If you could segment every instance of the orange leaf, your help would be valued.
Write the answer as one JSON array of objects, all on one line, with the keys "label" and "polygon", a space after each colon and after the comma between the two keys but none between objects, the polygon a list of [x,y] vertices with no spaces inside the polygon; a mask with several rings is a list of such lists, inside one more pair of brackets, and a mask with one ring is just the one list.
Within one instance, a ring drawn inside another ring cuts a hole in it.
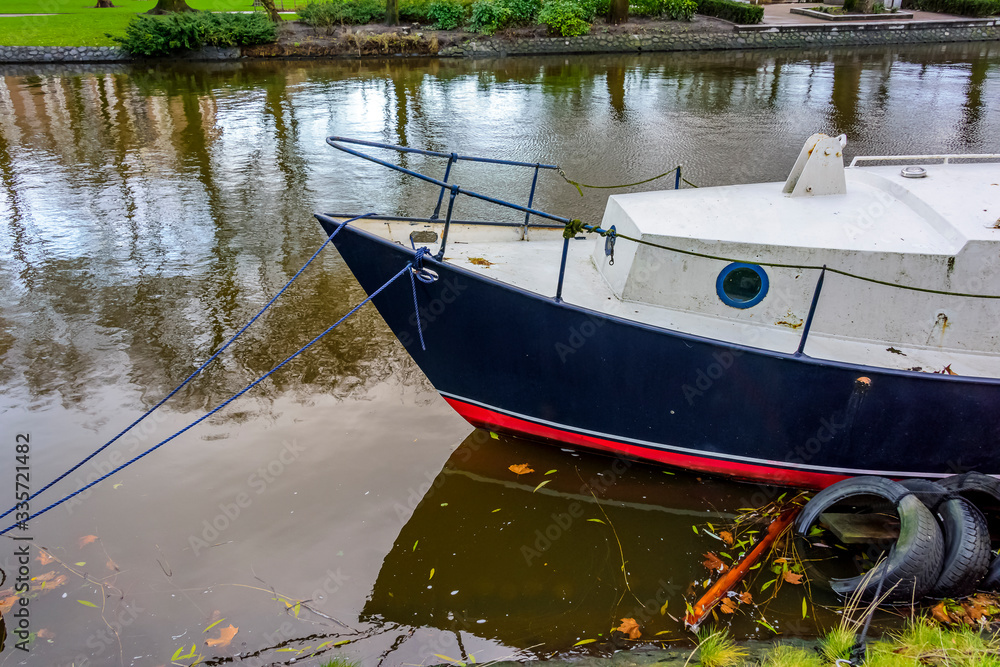
[{"label": "orange leaf", "polygon": [[40,563],[44,565],[54,561],[55,559],[51,556],[44,550],[40,550],[39,554],[36,558]]},{"label": "orange leaf", "polygon": [[729,531],[719,531],[719,537],[723,540],[726,545],[731,546],[734,544],[734,539],[732,535]]},{"label": "orange leaf", "polygon": [[711,571],[724,572],[728,570],[728,566],[715,554],[712,552],[708,552],[704,554],[705,560],[702,564]]},{"label": "orange leaf", "polygon": [[783,579],[788,583],[797,585],[802,583],[803,574],[794,573],[790,571],[785,571],[783,574]]},{"label": "orange leaf", "polygon": [[13,606],[17,601],[20,597],[15,595],[15,596],[8,597],[0,600],[0,613],[6,614],[10,612]]},{"label": "orange leaf", "polygon": [[737,603],[731,598],[727,597],[722,600],[720,605],[720,609],[723,613],[730,614],[734,613],[737,608]]},{"label": "orange leaf", "polygon": [[741,593],[739,597],[740,601],[746,604],[753,604],[753,599],[751,593],[748,591],[744,591],[746,592]]},{"label": "orange leaf", "polygon": [[523,464],[516,464],[509,466],[509,470],[517,475],[527,474],[535,471],[529,467],[529,464],[525,463]]},{"label": "orange leaf", "polygon": [[82,548],[87,545],[97,540],[99,538],[94,535],[87,535],[78,539],[78,548]]},{"label": "orange leaf", "polygon": [[641,638],[641,630],[638,624],[634,618],[622,618],[622,624],[616,629],[619,631],[627,634],[630,639],[635,640]]},{"label": "orange leaf", "polygon": [[56,577],[56,571],[51,571],[32,577],[32,581],[46,582]]},{"label": "orange leaf", "polygon": [[109,558],[106,564],[106,566],[109,570],[117,572],[120,571],[118,567],[114,561]]},{"label": "orange leaf", "polygon": [[224,647],[228,646],[237,633],[239,629],[231,624],[229,626],[220,629],[220,637],[207,640],[206,644],[211,647]]},{"label": "orange leaf", "polygon": [[950,624],[951,620],[949,615],[945,608],[945,602],[941,601],[931,609],[931,614],[933,618],[941,623]]},{"label": "orange leaf", "polygon": [[66,583],[68,580],[67,575],[63,574],[58,576],[52,580],[46,583],[46,589],[53,589],[61,585]]},{"label": "orange leaf", "polygon": [[45,639],[53,638],[55,636],[53,631],[46,628],[38,629],[37,636],[38,638]]}]

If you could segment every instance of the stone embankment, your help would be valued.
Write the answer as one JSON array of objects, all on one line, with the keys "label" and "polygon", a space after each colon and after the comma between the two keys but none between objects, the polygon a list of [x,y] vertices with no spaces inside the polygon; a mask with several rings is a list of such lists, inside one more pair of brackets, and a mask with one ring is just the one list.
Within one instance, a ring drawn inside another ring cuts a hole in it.
[{"label": "stone embankment", "polygon": [[[643,34],[594,34],[570,38],[530,37],[475,37],[461,43],[438,47],[436,38],[408,37],[402,53],[388,43],[372,44],[378,48],[353,50],[343,45],[320,48],[313,44],[289,44],[241,49],[237,48],[206,48],[180,57],[186,60],[232,60],[263,57],[300,58],[360,57],[434,54],[445,57],[501,57],[519,55],[725,50],[772,48],[809,48],[835,46],[859,46],[987,41],[1000,40],[1000,18],[962,20],[876,23],[823,23],[788,25],[716,26],[712,29],[674,30],[661,34],[647,32]],[[116,47],[34,47],[0,46],[0,63],[39,63],[128,61],[134,58]]]}]

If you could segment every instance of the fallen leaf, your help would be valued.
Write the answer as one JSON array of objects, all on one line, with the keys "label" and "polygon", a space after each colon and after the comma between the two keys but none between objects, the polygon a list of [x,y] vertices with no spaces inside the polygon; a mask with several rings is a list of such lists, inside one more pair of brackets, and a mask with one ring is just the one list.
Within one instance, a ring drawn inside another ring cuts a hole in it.
[{"label": "fallen leaf", "polygon": [[595,642],[598,641],[595,639],[586,639],[579,641],[573,645],[574,647],[583,645]]},{"label": "fallen leaf", "polygon": [[43,628],[37,631],[37,637],[43,639],[49,639],[55,637],[54,632],[46,628]]},{"label": "fallen leaf", "polygon": [[945,608],[945,602],[941,601],[931,609],[931,617],[943,624],[950,624],[951,620],[949,615]]},{"label": "fallen leaf", "polygon": [[666,614],[666,612],[668,605],[669,599],[667,602],[666,600],[660,609],[660,612],[661,616]]},{"label": "fallen leaf", "polygon": [[117,572],[120,571],[118,567],[114,561],[109,558],[106,564],[107,569]]},{"label": "fallen leaf", "polygon": [[99,538],[94,535],[86,535],[78,539],[78,548],[82,548],[87,545],[97,540]]},{"label": "fallen leaf", "polygon": [[6,598],[0,599],[0,613],[6,614],[10,612],[14,605],[20,597],[15,595]]},{"label": "fallen leaf", "polygon": [[94,603],[89,601],[83,600],[77,600],[77,602],[85,606],[95,608],[98,606]]},{"label": "fallen leaf", "polygon": [[703,564],[708,570],[719,572],[725,572],[729,568],[714,552],[708,552],[704,554],[705,560]]},{"label": "fallen leaf", "polygon": [[44,565],[53,562],[55,559],[51,556],[44,550],[40,550],[39,554],[36,558],[40,563]]},{"label": "fallen leaf", "polygon": [[730,614],[734,613],[737,609],[738,603],[731,598],[727,597],[722,600],[720,605],[720,609],[723,613]]},{"label": "fallen leaf", "polygon": [[220,629],[220,636],[217,638],[208,639],[205,644],[211,647],[224,647],[228,646],[237,633],[239,628],[231,624],[226,627]]},{"label": "fallen leaf", "polygon": [[42,582],[46,582],[56,577],[56,571],[50,571],[31,578],[34,581]]},{"label": "fallen leaf", "polygon": [[627,634],[630,639],[635,640],[641,638],[641,630],[638,624],[634,618],[622,618],[622,624],[616,629],[619,631]]},{"label": "fallen leaf", "polygon": [[529,467],[529,464],[525,463],[523,464],[516,464],[509,466],[509,470],[519,476],[523,474],[527,474],[535,471]]},{"label": "fallen leaf", "polygon": [[63,574],[58,576],[52,580],[46,583],[46,588],[51,590],[66,583],[68,579],[67,575]]},{"label": "fallen leaf", "polygon": [[471,263],[475,265],[487,267],[491,266],[495,263],[489,261],[484,258],[478,257],[472,257],[467,260]]},{"label": "fallen leaf", "polygon": [[533,491],[534,492],[538,490],[547,484],[552,480],[550,479],[546,480],[545,480],[536,486]]},{"label": "fallen leaf", "polygon": [[731,533],[727,531],[720,531],[719,536],[728,546],[732,546],[734,543],[734,539]]},{"label": "fallen leaf", "polygon": [[740,601],[745,604],[753,604],[753,599],[751,594],[749,591],[745,591],[739,595]]},{"label": "fallen leaf", "polygon": [[785,571],[782,576],[785,581],[791,584],[797,585],[802,583],[803,575],[801,574],[794,573],[790,571]]}]

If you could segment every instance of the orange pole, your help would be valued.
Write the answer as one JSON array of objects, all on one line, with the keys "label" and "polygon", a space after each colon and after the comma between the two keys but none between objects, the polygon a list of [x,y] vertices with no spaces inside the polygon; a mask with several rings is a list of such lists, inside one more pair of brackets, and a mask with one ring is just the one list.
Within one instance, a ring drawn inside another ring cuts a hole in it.
[{"label": "orange pole", "polygon": [[695,631],[708,614],[726,595],[737,584],[743,579],[754,564],[793,521],[799,510],[797,508],[787,511],[781,515],[768,526],[767,533],[747,556],[718,579],[715,583],[698,601],[693,607],[691,612],[684,617],[686,626]]}]

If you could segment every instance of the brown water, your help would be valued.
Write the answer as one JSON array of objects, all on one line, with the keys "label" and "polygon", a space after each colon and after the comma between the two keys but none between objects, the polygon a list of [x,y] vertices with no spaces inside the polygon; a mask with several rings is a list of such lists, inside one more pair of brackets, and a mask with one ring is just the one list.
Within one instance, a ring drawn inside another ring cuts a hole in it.
[{"label": "brown water", "polygon": [[[784,179],[804,138],[815,131],[849,134],[848,154],[1000,152],[1000,44],[971,44],[908,49],[511,59],[500,61],[291,62],[161,66],[0,69],[0,477],[4,511],[14,502],[15,437],[29,433],[32,491],[108,440],[186,377],[280,288],[322,242],[316,210],[427,214],[437,194],[326,147],[324,137],[336,134],[426,148],[561,164],[571,178],[597,184],[638,181],[683,163],[687,179],[704,185]],[[607,631],[624,616],[642,619],[645,636],[668,640],[685,636],[666,613],[682,614],[687,586],[706,575],[700,555],[720,544],[691,526],[722,521],[732,510],[771,497],[758,487],[705,479],[473,432],[435,393],[369,307],[308,353],[217,415],[86,494],[32,521],[25,532],[64,564],[30,561],[36,584],[30,605],[31,653],[17,652],[10,637],[0,665],[166,665],[181,646],[209,659],[243,654],[242,664],[317,664],[316,647],[347,637],[358,640],[332,651],[372,664],[420,664],[471,655],[477,660],[610,650]],[[346,312],[363,294],[334,251],[326,252],[226,355],[138,428],[31,505],[35,511],[173,433],[257,377]],[[788,635],[816,633],[831,617],[814,608],[801,619],[802,592],[788,588],[769,608],[736,615],[738,636],[771,636],[755,621],[762,617]],[[551,174],[541,181],[537,205],[557,213],[599,221],[605,193],[578,194]],[[464,185],[524,200],[529,186],[513,172],[462,165],[455,177]],[[240,630],[225,649],[204,644],[230,623]],[[16,570],[15,543],[1,539],[0,568]],[[528,462],[537,472],[517,478],[506,466]],[[409,166],[441,172],[441,165],[410,157]]]}]

